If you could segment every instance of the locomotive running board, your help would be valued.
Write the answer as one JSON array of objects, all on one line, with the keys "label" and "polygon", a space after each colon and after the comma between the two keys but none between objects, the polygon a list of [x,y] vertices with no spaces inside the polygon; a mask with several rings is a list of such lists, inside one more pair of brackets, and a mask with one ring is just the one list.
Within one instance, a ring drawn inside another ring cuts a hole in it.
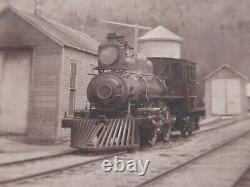
[{"label": "locomotive running board", "polygon": [[131,118],[124,118],[120,119],[111,119],[106,123],[102,123],[95,119],[78,119],[74,121],[71,127],[71,145],[72,147],[86,151],[91,151],[96,150],[96,151],[128,149],[132,149],[138,147],[139,147],[139,133],[138,126],[135,119]]}]

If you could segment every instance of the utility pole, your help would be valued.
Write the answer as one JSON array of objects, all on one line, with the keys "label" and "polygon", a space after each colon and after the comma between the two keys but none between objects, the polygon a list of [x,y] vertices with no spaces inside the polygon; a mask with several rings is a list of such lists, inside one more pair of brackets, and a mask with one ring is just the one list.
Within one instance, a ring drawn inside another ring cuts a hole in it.
[{"label": "utility pole", "polygon": [[135,29],[134,44],[134,52],[137,57],[138,49],[138,41],[139,33],[139,29],[149,30],[153,29],[151,27],[141,26],[137,24],[133,25],[134,24],[129,24],[117,22],[111,21],[101,20],[101,22],[115,25],[123,26],[133,28]]}]

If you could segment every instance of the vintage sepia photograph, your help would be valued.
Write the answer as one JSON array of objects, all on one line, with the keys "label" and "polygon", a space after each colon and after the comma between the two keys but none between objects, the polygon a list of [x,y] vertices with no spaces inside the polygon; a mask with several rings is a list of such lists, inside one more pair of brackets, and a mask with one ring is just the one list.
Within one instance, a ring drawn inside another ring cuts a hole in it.
[{"label": "vintage sepia photograph", "polygon": [[250,0],[54,0],[0,0],[0,187],[147,187],[151,186],[162,187],[250,187]]}]

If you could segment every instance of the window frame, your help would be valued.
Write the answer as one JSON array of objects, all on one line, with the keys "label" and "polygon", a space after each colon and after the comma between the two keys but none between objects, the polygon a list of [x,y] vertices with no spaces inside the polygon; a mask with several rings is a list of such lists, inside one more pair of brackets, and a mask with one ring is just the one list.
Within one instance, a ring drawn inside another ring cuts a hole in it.
[{"label": "window frame", "polygon": [[70,78],[69,87],[69,105],[68,112],[69,116],[73,116],[74,114],[75,108],[76,92],[77,76],[77,71],[78,67],[77,69],[78,64],[75,62],[70,62],[70,73],[69,80]]}]

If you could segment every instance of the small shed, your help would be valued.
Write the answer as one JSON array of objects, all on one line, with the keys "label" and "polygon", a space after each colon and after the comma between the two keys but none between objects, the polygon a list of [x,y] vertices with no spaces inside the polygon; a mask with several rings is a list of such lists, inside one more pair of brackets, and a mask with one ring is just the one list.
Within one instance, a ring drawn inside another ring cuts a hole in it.
[{"label": "small shed", "polygon": [[147,57],[157,57],[170,58],[174,58],[178,59],[181,58],[181,44],[183,40],[183,39],[162,26],[159,26],[149,31],[144,35],[139,38],[139,50]]},{"label": "small shed", "polygon": [[205,97],[206,113],[207,117],[213,116],[234,115],[245,115],[247,111],[247,98],[246,93],[247,77],[232,68],[228,65],[223,65],[208,75],[204,78],[205,84]]},{"label": "small shed", "polygon": [[8,133],[20,133],[27,134],[30,139],[41,141],[53,141],[65,133],[61,128],[61,120],[65,114],[69,115],[73,114],[74,109],[81,109],[86,106],[87,100],[85,93],[88,82],[91,78],[88,74],[97,63],[97,56],[98,42],[86,34],[72,29],[66,26],[35,14],[24,11],[8,5],[0,13],[0,114],[0,131]]}]

